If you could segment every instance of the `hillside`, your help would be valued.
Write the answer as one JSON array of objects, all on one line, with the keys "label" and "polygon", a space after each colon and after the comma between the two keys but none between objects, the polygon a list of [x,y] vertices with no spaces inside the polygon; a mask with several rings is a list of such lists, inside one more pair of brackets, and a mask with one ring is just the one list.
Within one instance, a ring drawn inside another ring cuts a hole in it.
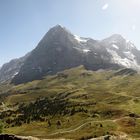
[{"label": "hillside", "polygon": [[4,91],[4,84],[3,87],[3,92],[1,96],[2,101],[0,118],[4,121],[4,132],[7,133],[18,134],[16,135],[33,136],[43,138],[57,138],[80,139],[94,138],[106,135],[125,137],[125,139],[134,138],[140,138],[140,121],[139,117],[140,111],[140,98],[139,94],[140,76],[137,72],[131,69],[107,70],[103,70],[93,71],[87,70],[82,66],[74,68],[60,72],[55,75],[45,77],[41,80],[32,81],[25,84],[16,85],[9,85],[9,89],[6,87]]}]

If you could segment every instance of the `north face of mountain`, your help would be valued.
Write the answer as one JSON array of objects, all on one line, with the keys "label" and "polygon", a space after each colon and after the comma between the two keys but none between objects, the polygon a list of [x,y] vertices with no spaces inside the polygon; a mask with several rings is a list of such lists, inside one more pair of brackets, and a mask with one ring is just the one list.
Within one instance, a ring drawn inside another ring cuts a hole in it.
[{"label": "north face of mountain", "polygon": [[16,84],[25,83],[34,80],[43,78],[43,76],[47,75],[54,74],[60,71],[82,65],[87,69],[93,70],[104,69],[133,68],[131,69],[140,70],[140,52],[134,45],[134,44],[124,38],[120,35],[116,34],[112,36],[101,41],[95,40],[88,38],[80,37],[73,34],[64,27],[57,25],[49,30],[39,43],[35,49],[30,53],[26,59],[17,59],[10,62],[3,66],[0,71],[0,82],[6,81],[12,79],[12,83]]},{"label": "north face of mountain", "polygon": [[139,56],[140,53],[133,44],[125,39],[120,35],[114,35],[108,38],[101,41],[94,40],[90,38],[85,38],[74,35],[69,31],[65,28],[59,25],[57,25],[49,30],[48,32],[39,43],[37,47],[34,49],[21,67],[19,73],[15,75],[15,76],[12,81],[12,83],[17,84],[28,82],[33,80],[40,79],[45,75],[54,74],[60,71],[81,65],[84,65],[86,69],[94,70],[103,69],[114,69],[122,67],[137,69],[140,69],[139,63],[140,61]]},{"label": "north face of mountain", "polygon": [[60,26],[56,26],[49,31],[40,42],[36,48],[31,52],[31,54],[25,62],[23,66],[21,67],[20,72],[16,75],[12,81],[12,82],[17,84],[20,83],[31,81],[33,80],[42,78],[42,76],[50,74],[54,74],[59,71],[80,65],[83,61],[83,59],[82,52],[79,51],[74,47],[79,48],[81,47],[79,43],[75,40],[74,39],[73,35],[70,33],[65,29]]},{"label": "north face of mountain", "polygon": [[72,34],[64,28],[58,25],[49,30],[47,34],[45,35],[36,48],[32,51],[30,55],[24,63],[19,72],[13,79],[12,82],[16,84],[23,83],[37,79],[41,78],[45,75],[54,74],[60,71],[74,67],[81,65],[85,65],[84,66],[89,69],[96,70],[100,68],[106,68],[111,67],[112,64],[109,63],[109,54],[104,47],[102,50],[96,41],[91,39],[85,38],[81,38],[77,36]]}]

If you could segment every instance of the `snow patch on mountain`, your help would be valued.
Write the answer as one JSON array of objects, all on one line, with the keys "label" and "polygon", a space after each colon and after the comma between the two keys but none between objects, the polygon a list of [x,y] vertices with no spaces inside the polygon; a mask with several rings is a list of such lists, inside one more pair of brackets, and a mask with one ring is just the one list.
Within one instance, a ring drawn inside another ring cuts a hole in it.
[{"label": "snow patch on mountain", "polygon": [[12,77],[13,78],[20,72],[15,72]]},{"label": "snow patch on mountain", "polygon": [[136,57],[132,54],[130,53],[132,52],[124,52],[126,56],[126,58],[121,58],[121,56],[119,56],[117,52],[113,50],[109,49],[106,50],[111,54],[112,58],[112,62],[123,66],[127,68],[129,68],[140,69],[140,66],[138,65],[136,60],[134,58]]},{"label": "snow patch on mountain", "polygon": [[112,47],[116,49],[120,49],[119,48],[116,44],[112,44]]},{"label": "snow patch on mountain", "polygon": [[83,52],[87,53],[91,51],[88,49],[83,49]]},{"label": "snow patch on mountain", "polygon": [[79,42],[86,43],[88,40],[84,38],[80,37],[76,35],[74,35],[75,39]]},{"label": "snow patch on mountain", "polygon": [[129,43],[130,41],[131,40],[127,40],[126,38],[126,43]]},{"label": "snow patch on mountain", "polygon": [[125,52],[124,51],[125,56],[131,60],[134,60],[135,58],[135,56],[129,51]]},{"label": "snow patch on mountain", "polygon": [[126,40],[126,45],[128,50],[136,49],[135,45],[130,41],[128,40]]}]

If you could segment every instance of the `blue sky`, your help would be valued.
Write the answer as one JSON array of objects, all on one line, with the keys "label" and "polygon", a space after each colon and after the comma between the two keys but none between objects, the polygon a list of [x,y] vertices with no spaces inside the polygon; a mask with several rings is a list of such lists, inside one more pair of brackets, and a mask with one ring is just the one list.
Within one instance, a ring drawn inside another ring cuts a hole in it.
[{"label": "blue sky", "polygon": [[36,46],[40,40],[49,29],[57,24],[64,26],[70,30],[71,32],[80,36],[91,37],[95,39],[102,39],[107,37],[115,33],[122,34],[126,38],[130,40],[140,49],[140,41],[139,37],[140,31],[139,24],[140,26],[140,20],[139,16],[140,10],[140,0],[0,0],[0,65],[14,58],[22,56],[36,47]]}]

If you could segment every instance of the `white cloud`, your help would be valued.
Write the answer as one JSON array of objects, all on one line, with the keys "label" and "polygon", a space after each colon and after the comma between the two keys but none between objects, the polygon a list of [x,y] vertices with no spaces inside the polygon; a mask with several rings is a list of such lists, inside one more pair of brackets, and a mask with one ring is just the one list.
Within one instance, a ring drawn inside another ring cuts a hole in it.
[{"label": "white cloud", "polygon": [[109,6],[109,4],[107,3],[102,6],[102,10],[106,10]]},{"label": "white cloud", "polygon": [[136,29],[136,25],[134,23],[132,26],[132,30],[135,31]]}]

